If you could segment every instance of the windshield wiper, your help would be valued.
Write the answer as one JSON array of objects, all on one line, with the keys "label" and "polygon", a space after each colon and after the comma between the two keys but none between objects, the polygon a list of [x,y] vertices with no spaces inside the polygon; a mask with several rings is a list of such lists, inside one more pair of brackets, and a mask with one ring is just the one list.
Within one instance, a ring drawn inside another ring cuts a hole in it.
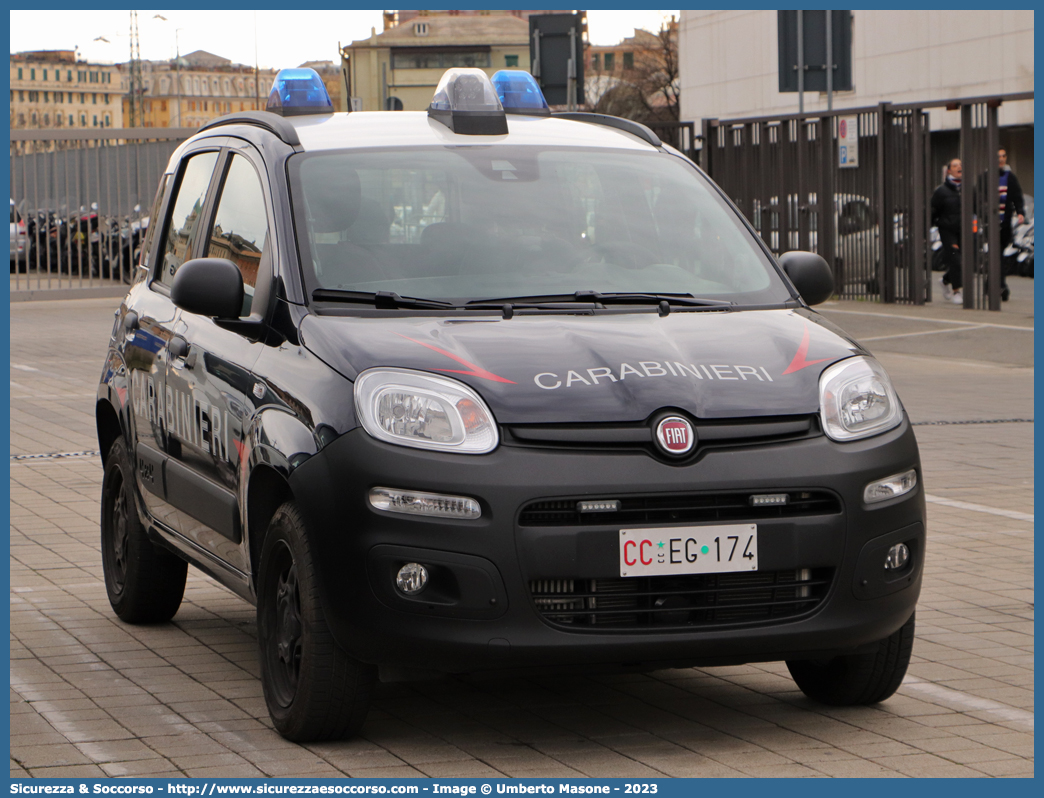
[{"label": "windshield wiper", "polygon": [[697,298],[690,294],[639,293],[617,292],[603,293],[595,291],[578,291],[575,295],[576,301],[581,302],[587,301],[605,304],[659,304],[665,301],[673,305],[696,306],[732,306],[733,302],[726,300],[721,300]]},{"label": "windshield wiper", "polygon": [[659,304],[666,302],[670,305],[679,305],[699,307],[724,307],[733,305],[732,301],[696,298],[689,294],[639,293],[617,292],[605,293],[587,290],[568,294],[557,294],[481,299],[469,301],[466,305],[493,305],[507,303],[518,305],[538,306],[542,304],[565,303],[614,304]]},{"label": "windshield wiper", "polygon": [[377,309],[419,308],[442,309],[454,309],[458,307],[452,303],[440,300],[414,297],[404,297],[392,292],[369,292],[321,288],[313,291],[312,296],[314,301],[352,302],[373,304]]}]

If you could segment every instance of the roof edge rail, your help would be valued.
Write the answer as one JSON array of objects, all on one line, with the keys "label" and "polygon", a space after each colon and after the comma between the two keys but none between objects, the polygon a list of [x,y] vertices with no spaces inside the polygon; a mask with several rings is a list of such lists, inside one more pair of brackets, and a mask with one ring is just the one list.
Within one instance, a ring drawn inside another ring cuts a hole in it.
[{"label": "roof edge rail", "polygon": [[628,119],[610,115],[588,112],[554,112],[552,117],[603,125],[618,129],[636,136],[656,147],[661,147],[662,143],[658,136],[648,127],[641,123]]},{"label": "roof edge rail", "polygon": [[281,116],[265,111],[243,111],[219,117],[201,126],[198,132],[223,126],[242,124],[255,126],[268,130],[277,136],[285,143],[292,146],[299,146],[301,142],[293,125]]}]

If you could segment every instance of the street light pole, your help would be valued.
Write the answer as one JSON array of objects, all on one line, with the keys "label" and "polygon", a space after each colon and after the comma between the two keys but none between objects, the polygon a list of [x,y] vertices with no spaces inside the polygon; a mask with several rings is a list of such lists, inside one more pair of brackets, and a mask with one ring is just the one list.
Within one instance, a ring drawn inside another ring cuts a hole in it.
[{"label": "street light pole", "polygon": [[176,41],[176,54],[175,67],[177,90],[177,127],[181,127],[181,108],[182,104],[181,99],[180,65],[179,33],[181,29],[175,29]]}]

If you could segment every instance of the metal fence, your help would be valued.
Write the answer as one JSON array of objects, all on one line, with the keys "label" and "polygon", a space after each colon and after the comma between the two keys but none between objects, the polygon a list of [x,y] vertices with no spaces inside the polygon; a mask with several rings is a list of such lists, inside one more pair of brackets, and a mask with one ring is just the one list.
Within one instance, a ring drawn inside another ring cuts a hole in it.
[{"label": "metal fence", "polygon": [[698,160],[698,146],[700,139],[696,132],[696,126],[694,122],[673,122],[665,121],[663,122],[648,123],[648,127],[664,142],[674,147],[693,160]]},{"label": "metal fence", "polygon": [[[938,178],[931,173],[931,143],[928,110],[935,107],[961,111],[960,151],[965,173],[961,248],[965,307],[999,310],[1001,261],[997,177],[997,109],[1003,102],[1032,101],[1033,92],[899,105],[884,103],[874,107],[732,120],[703,119],[699,157],[701,165],[739,207],[776,255],[794,248],[818,252],[833,266],[839,296],[918,304],[931,300],[929,230],[931,226],[930,197]],[[858,166],[852,169],[838,163],[842,129],[854,116],[858,135]]]},{"label": "metal fence", "polygon": [[[11,130],[10,168],[12,212],[11,292],[65,289],[118,289],[131,280],[136,250],[150,221],[148,215],[161,174],[176,147],[195,132],[191,129],[129,129],[50,131]],[[23,252],[17,254],[16,237],[22,238]]]}]

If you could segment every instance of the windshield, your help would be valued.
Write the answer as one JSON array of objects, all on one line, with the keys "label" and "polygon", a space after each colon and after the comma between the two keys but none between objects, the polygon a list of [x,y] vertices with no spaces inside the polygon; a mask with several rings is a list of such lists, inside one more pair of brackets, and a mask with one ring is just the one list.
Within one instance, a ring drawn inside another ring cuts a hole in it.
[{"label": "windshield", "polygon": [[462,146],[456,147],[304,154],[291,158],[290,171],[301,259],[309,292],[318,288],[466,301],[478,299],[572,294],[578,291],[678,294],[749,304],[784,303],[791,295],[750,233],[699,172],[678,158],[652,153],[523,147]]}]

